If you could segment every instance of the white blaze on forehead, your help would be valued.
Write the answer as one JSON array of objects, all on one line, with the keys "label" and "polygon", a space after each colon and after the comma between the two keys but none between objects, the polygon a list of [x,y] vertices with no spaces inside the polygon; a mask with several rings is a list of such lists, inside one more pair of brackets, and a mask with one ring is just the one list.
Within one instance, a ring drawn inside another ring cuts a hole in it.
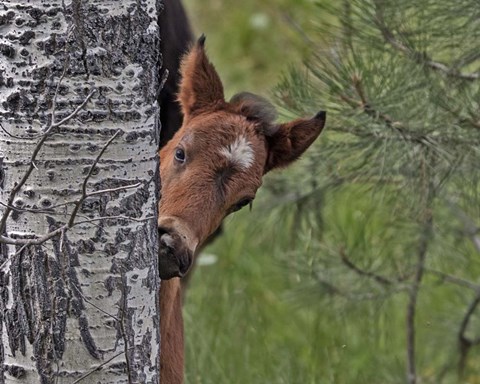
[{"label": "white blaze on forehead", "polygon": [[249,168],[254,162],[254,152],[251,143],[243,136],[236,137],[235,141],[227,146],[221,149],[220,153],[233,163],[245,169]]}]

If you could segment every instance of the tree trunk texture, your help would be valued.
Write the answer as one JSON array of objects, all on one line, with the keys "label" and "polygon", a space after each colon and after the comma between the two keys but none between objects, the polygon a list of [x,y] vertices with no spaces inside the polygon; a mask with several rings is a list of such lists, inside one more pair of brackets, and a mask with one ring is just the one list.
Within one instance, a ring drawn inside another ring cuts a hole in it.
[{"label": "tree trunk texture", "polygon": [[159,35],[157,19],[160,0],[20,0],[1,2],[0,14],[0,262],[0,383],[157,383],[159,362],[159,326],[156,216],[159,185],[157,150],[159,133],[157,98],[159,83]]}]

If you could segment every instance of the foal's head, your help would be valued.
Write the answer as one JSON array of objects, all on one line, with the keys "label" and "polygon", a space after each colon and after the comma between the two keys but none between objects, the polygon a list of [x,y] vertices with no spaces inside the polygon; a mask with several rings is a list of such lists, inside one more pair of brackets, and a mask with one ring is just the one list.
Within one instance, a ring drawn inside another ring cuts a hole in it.
[{"label": "foal's head", "polygon": [[321,132],[325,122],[325,112],[320,112],[311,119],[300,119],[284,124],[275,124],[276,113],[273,107],[261,97],[246,93],[236,95],[228,102],[224,100],[223,87],[219,77],[204,51],[204,38],[201,38],[184,59],[181,68],[182,80],[180,86],[179,98],[184,116],[183,126],[160,152],[162,193],[159,209],[159,224],[160,246],[159,254],[160,278],[165,279],[184,275],[191,265],[195,251],[218,227],[226,216],[251,203],[262,182],[263,175],[272,169],[286,166],[295,160],[308,148]]}]

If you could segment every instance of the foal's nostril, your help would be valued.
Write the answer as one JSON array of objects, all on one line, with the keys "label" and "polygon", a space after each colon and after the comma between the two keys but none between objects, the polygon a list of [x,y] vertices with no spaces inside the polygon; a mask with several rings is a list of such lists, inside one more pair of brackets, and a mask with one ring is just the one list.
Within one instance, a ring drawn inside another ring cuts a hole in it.
[{"label": "foal's nostril", "polygon": [[160,245],[166,247],[173,249],[174,247],[174,240],[173,238],[168,231],[164,228],[159,227],[158,230]]},{"label": "foal's nostril", "polygon": [[160,277],[163,279],[168,279],[174,277],[183,277],[188,271],[192,263],[193,253],[188,246],[187,236],[184,234],[168,226],[158,226],[159,246],[159,267]]},{"label": "foal's nostril", "polygon": [[164,233],[160,238],[160,244],[171,249],[174,249],[174,240],[172,236],[167,233]]}]

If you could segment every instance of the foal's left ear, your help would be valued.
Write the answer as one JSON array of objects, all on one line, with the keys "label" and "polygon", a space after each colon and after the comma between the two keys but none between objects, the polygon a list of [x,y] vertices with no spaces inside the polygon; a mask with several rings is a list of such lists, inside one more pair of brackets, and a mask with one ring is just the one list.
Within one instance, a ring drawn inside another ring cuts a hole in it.
[{"label": "foal's left ear", "polygon": [[205,36],[202,35],[184,58],[181,65],[181,76],[180,89],[178,97],[185,117],[196,114],[206,109],[213,108],[224,103],[223,85],[214,67],[209,61],[205,51]]},{"label": "foal's left ear", "polygon": [[266,136],[268,145],[268,156],[264,172],[265,173],[275,168],[283,167],[287,166],[294,161],[298,159],[320,134],[325,124],[326,118],[326,112],[320,111],[311,119],[298,119],[288,123],[282,124],[276,127],[272,134]]}]

